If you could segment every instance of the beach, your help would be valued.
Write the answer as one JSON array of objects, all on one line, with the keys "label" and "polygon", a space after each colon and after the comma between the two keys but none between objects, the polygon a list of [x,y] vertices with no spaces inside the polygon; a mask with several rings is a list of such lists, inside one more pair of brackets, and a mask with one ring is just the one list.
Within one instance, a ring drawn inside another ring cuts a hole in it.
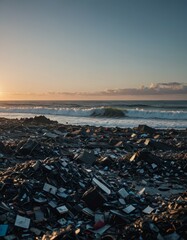
[{"label": "beach", "polygon": [[0,239],[11,240],[187,240],[187,235],[187,49],[187,39],[187,1],[161,0],[154,1],[142,0],[81,0],[27,1],[0,1],[0,30],[1,42],[0,61],[1,65],[0,74]]},{"label": "beach", "polygon": [[187,128],[180,129],[168,128],[162,129],[144,124],[131,128],[110,127],[89,125],[74,125],[66,123],[61,123],[42,116],[37,116],[28,118],[14,119],[0,118],[0,170],[1,188],[0,195],[1,199],[0,210],[0,236],[4,239],[116,239],[186,239],[186,189],[187,183],[186,179],[187,161]]}]

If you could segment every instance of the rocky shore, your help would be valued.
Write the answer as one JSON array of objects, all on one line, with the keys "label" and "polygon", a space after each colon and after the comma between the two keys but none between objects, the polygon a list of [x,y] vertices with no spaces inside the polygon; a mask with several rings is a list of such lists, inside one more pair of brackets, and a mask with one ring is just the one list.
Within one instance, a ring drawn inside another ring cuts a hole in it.
[{"label": "rocky shore", "polygon": [[108,240],[127,239],[150,240],[187,240],[187,194],[186,190],[187,182],[187,130],[165,129],[155,129],[145,125],[141,125],[136,128],[130,129],[83,126],[73,126],[52,121],[43,116],[40,116],[21,120],[0,118],[0,238],[8,240],[21,239],[40,239],[45,240],[56,239],[99,239]]}]

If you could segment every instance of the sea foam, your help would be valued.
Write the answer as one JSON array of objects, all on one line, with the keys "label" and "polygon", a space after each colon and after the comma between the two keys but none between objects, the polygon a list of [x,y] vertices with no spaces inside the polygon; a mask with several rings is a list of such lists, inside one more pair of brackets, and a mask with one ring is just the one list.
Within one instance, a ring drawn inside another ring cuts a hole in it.
[{"label": "sea foam", "polygon": [[151,119],[156,119],[177,120],[187,120],[187,111],[179,111],[157,110],[148,110],[136,108],[137,109],[128,109],[116,108],[104,107],[82,108],[73,108],[69,107],[65,108],[55,107],[54,108],[50,107],[19,107],[15,106],[17,107],[1,107],[0,109],[0,113],[21,113],[26,114],[24,113],[39,115],[58,115],[62,116],[83,117],[95,117],[114,118],[118,117],[119,118],[130,118]]}]

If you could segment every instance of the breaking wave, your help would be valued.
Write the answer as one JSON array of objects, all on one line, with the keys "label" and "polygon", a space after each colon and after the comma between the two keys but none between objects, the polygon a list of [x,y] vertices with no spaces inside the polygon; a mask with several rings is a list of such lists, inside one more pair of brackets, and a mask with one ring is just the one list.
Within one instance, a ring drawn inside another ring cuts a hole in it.
[{"label": "breaking wave", "polygon": [[115,108],[97,108],[99,109],[95,109],[91,115],[91,116],[96,117],[125,117],[126,115],[125,116],[125,111]]},{"label": "breaking wave", "polygon": [[1,109],[0,107],[0,113],[24,113],[40,115],[57,115],[66,116],[85,117],[111,117],[109,118],[116,117],[124,117],[125,115],[125,111],[119,110],[121,109],[113,108],[100,107],[98,108],[56,108],[36,107],[31,107],[27,108],[23,107],[18,107],[14,108],[10,107],[11,108],[6,108],[2,107]]},{"label": "breaking wave", "polygon": [[132,109],[128,109],[109,107],[94,107],[90,108],[70,107],[65,108],[55,107],[57,108],[49,107],[20,107],[16,106],[14,107],[0,107],[0,113],[19,113],[24,114],[47,115],[72,116],[79,117],[93,117],[116,118],[130,118],[151,119],[155,119],[178,120],[187,120],[187,111],[172,111],[156,110],[138,109],[140,108]]}]

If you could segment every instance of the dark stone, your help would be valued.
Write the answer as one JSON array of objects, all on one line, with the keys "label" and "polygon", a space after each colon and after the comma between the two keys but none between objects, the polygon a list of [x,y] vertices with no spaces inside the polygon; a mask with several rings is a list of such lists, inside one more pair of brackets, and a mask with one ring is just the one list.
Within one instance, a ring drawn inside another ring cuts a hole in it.
[{"label": "dark stone", "polygon": [[93,187],[89,189],[83,194],[82,198],[83,200],[87,205],[88,207],[94,211],[98,208],[102,207],[106,200],[104,196],[99,192],[98,191],[96,187]]},{"label": "dark stone", "polygon": [[96,160],[96,156],[95,156],[93,151],[89,151],[85,150],[81,152],[76,158],[77,162],[84,163],[87,165],[92,165]]},{"label": "dark stone", "polygon": [[145,163],[146,162],[150,164],[153,163],[160,164],[162,162],[160,158],[154,155],[148,151],[136,151],[138,152],[134,153],[130,159],[130,161],[133,161]]},{"label": "dark stone", "polygon": [[139,125],[137,129],[139,132],[144,133],[153,134],[157,131],[155,129],[150,127],[146,125]]},{"label": "dark stone", "polygon": [[107,157],[102,157],[96,160],[98,161],[96,161],[99,165],[104,166],[111,166],[113,163],[112,159],[110,157],[106,156]]},{"label": "dark stone", "polygon": [[143,143],[147,146],[148,146],[153,150],[164,150],[164,151],[173,149],[173,147],[167,144],[160,141],[156,141],[149,139],[145,139],[147,140]]},{"label": "dark stone", "polygon": [[36,116],[33,118],[28,118],[24,119],[23,123],[27,124],[31,124],[29,123],[34,124],[50,124],[57,123],[57,121],[53,121],[49,119],[44,116]]},{"label": "dark stone", "polygon": [[18,154],[23,155],[27,155],[31,154],[31,153],[34,149],[39,143],[35,141],[29,139],[29,140],[20,147],[17,151]]},{"label": "dark stone", "polygon": [[4,144],[0,141],[0,152],[2,153],[6,153],[6,148]]}]

